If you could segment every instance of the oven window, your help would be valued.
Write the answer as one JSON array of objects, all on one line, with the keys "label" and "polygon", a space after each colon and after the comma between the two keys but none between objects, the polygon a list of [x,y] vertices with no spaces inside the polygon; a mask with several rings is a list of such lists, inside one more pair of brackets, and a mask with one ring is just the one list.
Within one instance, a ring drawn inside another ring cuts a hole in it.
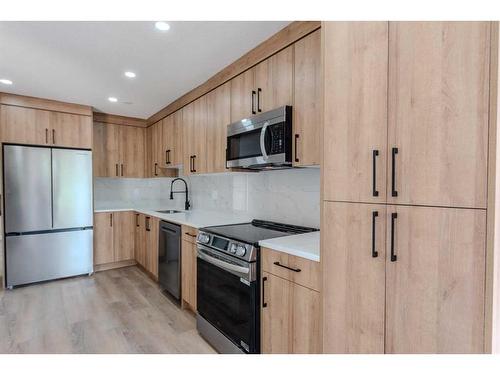
[{"label": "oven window", "polygon": [[199,314],[217,328],[236,344],[241,346],[241,340],[250,347],[250,352],[255,352],[256,348],[257,313],[258,309],[256,298],[256,284],[254,281],[250,286],[241,282],[239,277],[234,275],[203,260],[198,258],[197,261],[197,309]]},{"label": "oven window", "polygon": [[260,137],[261,129],[258,129],[235,135],[228,138],[228,160],[232,160],[253,157],[262,156],[260,145]]}]

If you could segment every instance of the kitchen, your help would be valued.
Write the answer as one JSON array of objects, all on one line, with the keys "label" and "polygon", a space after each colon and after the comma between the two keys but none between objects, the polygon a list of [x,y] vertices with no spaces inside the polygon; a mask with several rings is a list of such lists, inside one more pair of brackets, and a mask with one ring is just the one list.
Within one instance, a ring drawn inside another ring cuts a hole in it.
[{"label": "kitchen", "polygon": [[[497,186],[498,22],[406,22],[266,21],[218,23],[196,24],[207,33],[216,33],[234,57],[179,94],[144,115],[132,116],[136,103],[114,93],[101,103],[68,101],[16,91],[16,77],[0,77],[0,139],[2,143],[2,242],[0,313],[0,353],[67,353],[380,354],[497,353],[499,343]],[[32,31],[46,41],[66,33],[69,37],[57,39],[61,49],[76,34],[83,46],[110,25],[41,25],[34,22]],[[189,22],[137,22],[141,39],[177,38]],[[113,73],[123,87],[140,84],[141,75],[131,70]],[[16,43],[21,26],[2,22],[3,43]],[[221,37],[230,30],[248,34],[237,41]],[[14,56],[4,64],[15,73]],[[201,35],[191,35],[190,43],[200,43]]]}]

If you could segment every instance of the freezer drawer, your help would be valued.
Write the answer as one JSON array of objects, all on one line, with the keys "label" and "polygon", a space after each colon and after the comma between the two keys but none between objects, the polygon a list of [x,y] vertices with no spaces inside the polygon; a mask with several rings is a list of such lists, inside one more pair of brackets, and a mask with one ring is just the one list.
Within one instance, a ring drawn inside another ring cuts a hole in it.
[{"label": "freezer drawer", "polygon": [[53,229],[74,228],[92,226],[93,216],[92,201],[92,155],[90,151],[81,150],[59,149],[53,148],[52,153],[53,207]]},{"label": "freezer drawer", "polygon": [[51,171],[51,149],[48,148],[4,145],[4,179],[5,201],[5,233],[50,230],[52,227]]},{"label": "freezer drawer", "polygon": [[13,286],[89,273],[93,272],[93,229],[84,230],[64,231],[39,234],[6,237],[6,265],[7,287]]}]

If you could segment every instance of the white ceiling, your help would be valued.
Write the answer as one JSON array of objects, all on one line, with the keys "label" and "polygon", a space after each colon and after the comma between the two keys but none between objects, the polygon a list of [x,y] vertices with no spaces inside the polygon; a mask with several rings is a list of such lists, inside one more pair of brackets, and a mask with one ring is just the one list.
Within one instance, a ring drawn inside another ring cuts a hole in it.
[{"label": "white ceiling", "polygon": [[[200,84],[245,53],[287,25],[289,22],[240,21],[236,22],[177,21],[169,22],[171,29],[166,32],[157,31],[153,22],[0,22],[0,77],[14,81],[11,87],[0,83],[0,91],[90,105],[99,111],[127,116],[147,118],[182,95]],[[126,78],[123,73],[129,69],[138,75],[135,79]],[[110,96],[118,97],[119,103],[112,103],[106,99]]]}]

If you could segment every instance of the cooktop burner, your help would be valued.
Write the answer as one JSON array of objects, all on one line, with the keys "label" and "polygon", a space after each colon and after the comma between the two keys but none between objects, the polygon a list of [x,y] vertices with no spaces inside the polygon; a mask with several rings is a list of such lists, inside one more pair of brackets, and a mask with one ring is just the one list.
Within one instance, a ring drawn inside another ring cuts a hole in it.
[{"label": "cooktop burner", "polygon": [[203,231],[225,237],[229,239],[245,242],[250,244],[257,245],[259,241],[279,237],[296,234],[306,233],[316,231],[319,229],[313,228],[284,224],[260,220],[254,220],[250,223],[247,223],[231,225],[217,226],[202,228]]}]

